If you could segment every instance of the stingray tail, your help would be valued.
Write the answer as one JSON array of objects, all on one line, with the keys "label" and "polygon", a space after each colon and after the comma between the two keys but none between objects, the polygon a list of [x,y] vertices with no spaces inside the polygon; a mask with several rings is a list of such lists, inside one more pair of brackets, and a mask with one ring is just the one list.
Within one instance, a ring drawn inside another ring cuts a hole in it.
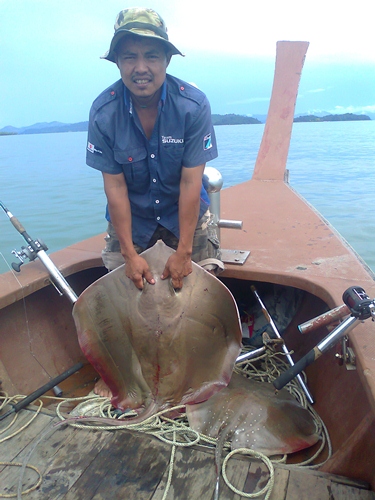
[{"label": "stingray tail", "polygon": [[231,426],[227,426],[220,430],[219,432],[216,445],[215,452],[215,462],[216,482],[214,496],[214,500],[219,500],[220,488],[221,461],[223,449],[225,443],[231,431]]},{"label": "stingray tail", "polygon": [[143,422],[156,413],[161,409],[156,402],[153,402],[140,414],[134,417],[123,419],[109,418],[105,418],[97,416],[85,416],[71,417],[66,419],[65,422],[68,424],[72,423],[73,424],[94,422],[99,423],[106,426],[128,426],[135,424],[139,424]]}]

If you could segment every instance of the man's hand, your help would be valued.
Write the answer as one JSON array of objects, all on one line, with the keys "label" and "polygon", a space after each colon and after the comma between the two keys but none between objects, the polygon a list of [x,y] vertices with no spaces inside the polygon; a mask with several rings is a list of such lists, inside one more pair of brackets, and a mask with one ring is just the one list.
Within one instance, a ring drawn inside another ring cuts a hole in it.
[{"label": "man's hand", "polygon": [[192,263],[191,258],[189,254],[181,253],[177,250],[175,253],[170,256],[165,266],[161,279],[165,279],[171,276],[172,284],[175,289],[181,289],[183,285],[183,278],[189,275],[192,271]]},{"label": "man's hand", "polygon": [[156,284],[154,279],[147,263],[144,258],[137,254],[133,257],[126,259],[125,272],[127,277],[130,278],[138,289],[143,289],[143,278],[145,278],[147,282],[151,284]]}]

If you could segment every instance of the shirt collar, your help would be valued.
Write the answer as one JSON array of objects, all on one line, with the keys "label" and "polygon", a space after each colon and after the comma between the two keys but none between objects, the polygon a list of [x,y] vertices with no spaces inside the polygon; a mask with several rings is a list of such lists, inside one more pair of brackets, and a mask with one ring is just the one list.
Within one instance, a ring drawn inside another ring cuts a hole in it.
[{"label": "shirt collar", "polygon": [[[133,105],[131,96],[129,91],[127,87],[124,85],[124,98],[125,104],[128,109],[130,114],[133,114]],[[167,80],[165,79],[162,86],[161,90],[161,95],[160,102],[163,107],[164,104],[166,99],[167,91]]]}]

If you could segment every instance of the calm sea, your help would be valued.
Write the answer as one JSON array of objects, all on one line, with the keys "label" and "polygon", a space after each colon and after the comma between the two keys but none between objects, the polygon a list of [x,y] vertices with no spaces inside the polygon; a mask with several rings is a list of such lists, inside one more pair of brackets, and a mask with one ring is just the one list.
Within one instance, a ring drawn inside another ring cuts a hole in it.
[{"label": "calm sea", "polygon": [[[105,200],[103,192],[101,174],[85,165],[86,132],[12,136],[0,136],[0,199],[19,220],[33,238],[41,238],[52,252],[105,230],[104,210]],[[294,123],[290,152],[287,167],[290,172],[290,184],[333,225],[362,257],[371,268],[375,271],[375,121],[350,122]],[[225,188],[251,178],[263,131],[264,125],[216,126],[220,157],[209,164],[221,170]],[[9,270],[9,265],[14,259],[10,252],[14,248],[19,249],[25,242],[12,226],[2,209],[0,215],[0,273]]]}]

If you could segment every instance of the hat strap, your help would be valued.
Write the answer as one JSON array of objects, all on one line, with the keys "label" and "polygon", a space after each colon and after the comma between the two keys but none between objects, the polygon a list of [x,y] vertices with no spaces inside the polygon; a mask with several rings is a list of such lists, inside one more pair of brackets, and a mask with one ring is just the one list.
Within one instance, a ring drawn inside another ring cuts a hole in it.
[{"label": "hat strap", "polygon": [[148,23],[136,22],[129,22],[131,23],[127,23],[119,28],[119,30],[124,29],[131,30],[132,28],[141,29],[145,29],[153,31],[155,34],[161,37],[166,40],[168,40],[168,35],[160,28],[154,25]]}]

